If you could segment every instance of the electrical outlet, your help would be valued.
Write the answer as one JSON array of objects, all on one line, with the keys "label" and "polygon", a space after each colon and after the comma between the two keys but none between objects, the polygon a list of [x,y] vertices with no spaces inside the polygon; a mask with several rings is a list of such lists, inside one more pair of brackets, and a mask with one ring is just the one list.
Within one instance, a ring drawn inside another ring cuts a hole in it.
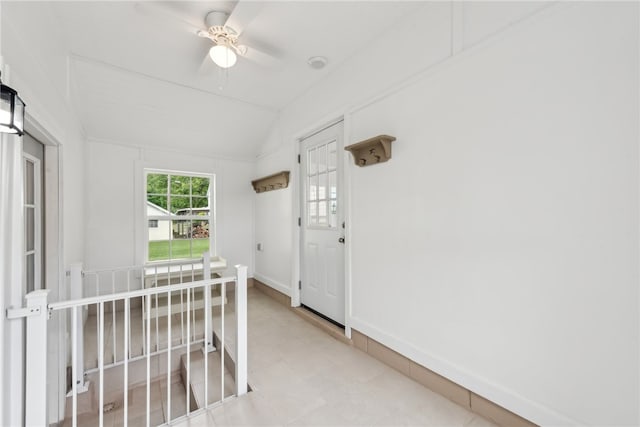
[{"label": "electrical outlet", "polygon": [[262,243],[258,243],[257,246],[257,251],[263,251],[263,247]]}]

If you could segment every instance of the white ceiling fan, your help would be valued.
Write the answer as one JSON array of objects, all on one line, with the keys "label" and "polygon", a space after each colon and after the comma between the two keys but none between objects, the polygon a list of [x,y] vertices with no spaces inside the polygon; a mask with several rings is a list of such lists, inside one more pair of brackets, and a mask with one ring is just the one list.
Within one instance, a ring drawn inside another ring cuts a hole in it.
[{"label": "white ceiling fan", "polygon": [[209,55],[215,64],[222,68],[229,68],[236,64],[237,59],[237,55],[243,56],[247,54],[248,49],[246,45],[239,44],[238,40],[239,34],[234,28],[227,24],[231,15],[223,11],[210,11],[205,18],[205,23],[208,30],[198,30],[197,35],[201,37],[210,39],[214,44],[209,51]]},{"label": "white ceiling fan", "polygon": [[[204,28],[195,28],[192,19],[179,12],[175,6],[180,3],[150,2],[139,2],[139,8],[162,14],[164,18],[170,17],[174,24],[177,24],[200,37],[209,39],[214,43],[209,49],[207,54],[216,65],[222,68],[230,68],[236,64],[238,56],[244,57],[259,64],[272,67],[277,63],[276,58],[252,46],[251,47],[241,44],[239,40],[245,28],[260,12],[263,6],[262,2],[248,1],[238,1],[230,13],[223,7],[209,11],[204,18]],[[148,10],[151,5],[153,10]]]}]

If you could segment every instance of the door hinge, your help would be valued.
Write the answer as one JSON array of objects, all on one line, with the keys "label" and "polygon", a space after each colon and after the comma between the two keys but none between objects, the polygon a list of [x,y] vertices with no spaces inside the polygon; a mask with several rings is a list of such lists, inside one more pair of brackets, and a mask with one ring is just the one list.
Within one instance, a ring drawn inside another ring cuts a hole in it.
[{"label": "door hinge", "polygon": [[302,163],[301,162],[301,156],[302,155],[298,154],[297,157],[298,164]]},{"label": "door hinge", "polygon": [[301,224],[301,217],[298,217],[298,225],[300,228]]},{"label": "door hinge", "polygon": [[301,290],[301,281],[299,281],[298,284],[298,289]]}]

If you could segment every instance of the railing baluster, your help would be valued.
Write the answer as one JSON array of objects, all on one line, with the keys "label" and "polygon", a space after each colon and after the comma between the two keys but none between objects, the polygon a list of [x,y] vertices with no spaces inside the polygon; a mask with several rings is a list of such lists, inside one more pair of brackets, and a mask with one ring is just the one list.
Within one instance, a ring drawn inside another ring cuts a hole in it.
[{"label": "railing baluster", "polygon": [[147,327],[147,348],[148,350],[146,356],[147,356],[146,373],[146,426],[149,427],[150,425],[150,390],[151,392],[150,383],[150,366],[151,360],[150,341],[151,315],[150,317],[151,303],[151,297],[146,298],[147,320],[146,329]]},{"label": "railing baluster", "polygon": [[171,331],[172,325],[172,314],[171,310],[172,306],[171,301],[171,291],[169,285],[169,289],[167,293],[167,305],[168,309],[167,328],[167,413],[166,422],[168,425],[171,421],[171,359],[172,335]]},{"label": "railing baluster", "polygon": [[[116,310],[116,304],[115,299],[112,303],[112,317],[113,343],[112,348],[113,346],[113,363],[117,362],[117,346],[116,337],[117,333]],[[112,293],[116,294],[115,287],[115,271],[112,271],[111,274],[112,289]]]},{"label": "railing baluster", "polygon": [[[225,365],[224,361],[225,357],[225,302],[223,297],[221,305],[221,330],[219,354],[221,361],[221,400],[224,400],[225,396],[224,394],[225,378]],[[226,295],[226,284],[224,281],[221,285],[221,295]]]},{"label": "railing baluster", "polygon": [[[155,300],[155,318],[156,340],[156,351],[160,350],[159,349],[159,334],[158,313],[159,309],[158,298],[158,294],[156,293],[154,298]],[[156,264],[156,271],[155,278],[156,276],[155,284],[156,289],[159,285],[158,280],[158,268]],[[170,284],[170,278],[168,284],[169,286]],[[167,276],[170,277],[170,274]],[[170,268],[169,266],[168,269]]]},{"label": "railing baluster", "polygon": [[204,358],[204,362],[205,380],[204,384],[205,390],[205,408],[208,407],[209,400],[208,395],[208,380],[209,376],[208,365],[208,357],[209,351],[208,338],[210,333],[209,326],[209,322],[205,320],[208,319],[210,315],[211,309],[210,299],[211,287],[210,285],[206,285],[204,289],[204,295],[209,297],[205,299],[204,314],[205,324],[203,348]]},{"label": "railing baluster", "polygon": [[236,358],[235,365],[236,370],[235,375],[236,393],[237,397],[246,394],[248,387],[247,371],[248,371],[247,361],[248,357],[247,338],[247,267],[239,265],[236,268],[235,312],[236,318],[236,349],[235,354]]},{"label": "railing baluster", "polygon": [[[191,340],[189,339],[190,335],[190,326],[191,328],[190,320],[190,316],[187,314],[187,382],[186,386],[187,390],[186,403],[187,408],[186,409],[187,414],[191,413],[190,412],[190,392],[189,394],[190,384],[191,365],[191,361],[190,354],[191,354],[190,345]],[[190,294],[189,290],[187,290],[187,313],[188,314],[190,309],[191,305]]]},{"label": "railing baluster", "polygon": [[99,345],[99,355],[98,353],[99,361],[98,360],[99,368],[99,379],[100,383],[99,392],[99,405],[98,409],[99,413],[99,423],[100,427],[102,427],[104,422],[104,303],[102,300],[99,304],[99,328],[100,332]]},{"label": "railing baluster", "polygon": [[78,377],[77,373],[78,369],[77,363],[78,345],[77,338],[78,324],[78,318],[77,313],[79,307],[75,306],[72,309],[72,427],[77,427],[77,413],[78,409],[77,400],[77,387],[78,387],[76,379]]},{"label": "railing baluster", "polygon": [[[97,312],[98,308],[98,306],[96,303],[96,348],[99,348],[100,324],[99,326],[99,313]],[[99,286],[99,274],[96,274],[96,296],[100,295],[99,294],[98,292]]]},{"label": "railing baluster", "polygon": [[[125,427],[128,425],[128,377],[129,341],[125,335],[124,342],[124,403],[124,409],[123,422]],[[129,312],[130,308],[130,298],[126,298],[124,301],[124,333],[130,336],[129,329],[130,328],[129,324],[130,316]]]},{"label": "railing baluster", "polygon": [[[208,334],[205,332],[205,344],[207,351],[215,351],[215,343],[213,337],[213,332],[212,311],[210,308],[208,316],[206,314],[206,310],[204,319],[205,325],[205,331],[208,330]],[[211,280],[210,255],[208,252],[203,253],[203,280]],[[210,291],[205,294],[205,305],[211,306],[211,290],[215,290],[217,286],[213,285],[210,289]]]},{"label": "railing baluster", "polygon": [[[143,336],[142,345],[142,354],[145,355],[147,350],[146,343],[146,329],[144,326],[145,318],[146,298],[143,296],[141,299],[141,307],[140,311],[141,315],[141,320],[142,338]],[[145,272],[146,274],[144,266],[141,270],[142,272],[141,279],[141,283],[143,290],[146,286],[145,279],[146,281]]]},{"label": "railing baluster", "polygon": [[184,321],[184,290],[180,290],[180,300],[181,308],[180,312],[181,328],[181,345],[185,344],[184,336],[185,338]]}]

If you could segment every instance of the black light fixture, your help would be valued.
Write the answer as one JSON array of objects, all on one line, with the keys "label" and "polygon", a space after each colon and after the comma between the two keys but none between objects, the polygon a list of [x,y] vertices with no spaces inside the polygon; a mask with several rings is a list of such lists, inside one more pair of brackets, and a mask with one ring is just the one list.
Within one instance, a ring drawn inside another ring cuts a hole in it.
[{"label": "black light fixture", "polygon": [[0,133],[10,133],[22,136],[24,132],[24,122],[25,104],[19,96],[16,90],[2,83],[0,78]]}]

